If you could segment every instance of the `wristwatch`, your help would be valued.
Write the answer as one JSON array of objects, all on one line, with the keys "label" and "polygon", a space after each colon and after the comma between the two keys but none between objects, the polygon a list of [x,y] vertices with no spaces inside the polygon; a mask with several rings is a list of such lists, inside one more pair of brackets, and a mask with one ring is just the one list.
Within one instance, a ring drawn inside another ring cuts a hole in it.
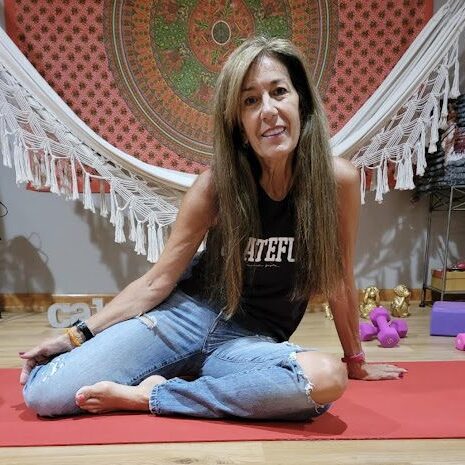
[{"label": "wristwatch", "polygon": [[94,337],[94,335],[88,327],[86,323],[83,321],[78,320],[74,325],[81,333],[83,336],[85,341],[87,341]]}]

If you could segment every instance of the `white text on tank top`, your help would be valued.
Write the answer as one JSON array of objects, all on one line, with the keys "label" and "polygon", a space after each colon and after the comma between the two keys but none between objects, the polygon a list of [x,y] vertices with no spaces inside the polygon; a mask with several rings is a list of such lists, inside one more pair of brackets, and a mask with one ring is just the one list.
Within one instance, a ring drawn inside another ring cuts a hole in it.
[{"label": "white text on tank top", "polygon": [[268,266],[274,263],[287,262],[295,262],[295,258],[293,254],[294,237],[271,237],[264,239],[250,237],[244,254],[244,259],[249,266]]}]

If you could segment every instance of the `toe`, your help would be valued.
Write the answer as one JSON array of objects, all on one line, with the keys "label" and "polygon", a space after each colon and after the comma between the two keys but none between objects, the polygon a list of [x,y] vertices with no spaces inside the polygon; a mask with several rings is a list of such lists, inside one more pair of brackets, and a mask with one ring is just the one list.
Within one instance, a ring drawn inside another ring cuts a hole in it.
[{"label": "toe", "polygon": [[78,390],[75,396],[75,400],[77,405],[80,406],[84,404],[88,399],[90,397],[89,394],[89,386],[84,386]]}]

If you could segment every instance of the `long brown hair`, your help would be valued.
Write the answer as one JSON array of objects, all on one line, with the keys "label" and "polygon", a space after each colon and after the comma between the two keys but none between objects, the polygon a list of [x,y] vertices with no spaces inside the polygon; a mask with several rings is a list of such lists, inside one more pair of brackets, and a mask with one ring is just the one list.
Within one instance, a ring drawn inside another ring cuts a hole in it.
[{"label": "long brown hair", "polygon": [[316,294],[329,295],[334,291],[342,276],[341,257],[338,234],[336,185],[330,151],[326,117],[319,96],[310,79],[300,52],[288,40],[257,37],[246,41],[232,53],[226,62],[218,78],[214,106],[214,154],[212,166],[214,184],[217,192],[218,212],[217,224],[209,233],[207,241],[207,267],[206,280],[210,288],[210,298],[222,303],[225,314],[230,317],[238,310],[244,281],[244,253],[249,237],[259,237],[260,225],[257,201],[256,179],[259,174],[259,165],[251,149],[244,145],[241,133],[240,107],[241,87],[247,72],[252,64],[265,55],[276,59],[286,67],[294,87],[298,93],[301,119],[301,133],[294,157],[294,171],[293,182],[289,194],[293,203],[295,216],[296,278],[295,286],[289,297],[293,299],[306,299]]}]

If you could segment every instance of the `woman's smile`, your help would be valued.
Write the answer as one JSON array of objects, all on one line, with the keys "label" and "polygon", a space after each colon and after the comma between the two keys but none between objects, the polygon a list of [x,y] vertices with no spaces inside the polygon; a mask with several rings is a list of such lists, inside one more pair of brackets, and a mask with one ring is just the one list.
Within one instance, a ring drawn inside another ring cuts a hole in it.
[{"label": "woman's smile", "polygon": [[262,134],[262,137],[271,138],[276,137],[281,135],[285,133],[286,128],[281,126],[277,126],[277,127],[269,129]]}]

